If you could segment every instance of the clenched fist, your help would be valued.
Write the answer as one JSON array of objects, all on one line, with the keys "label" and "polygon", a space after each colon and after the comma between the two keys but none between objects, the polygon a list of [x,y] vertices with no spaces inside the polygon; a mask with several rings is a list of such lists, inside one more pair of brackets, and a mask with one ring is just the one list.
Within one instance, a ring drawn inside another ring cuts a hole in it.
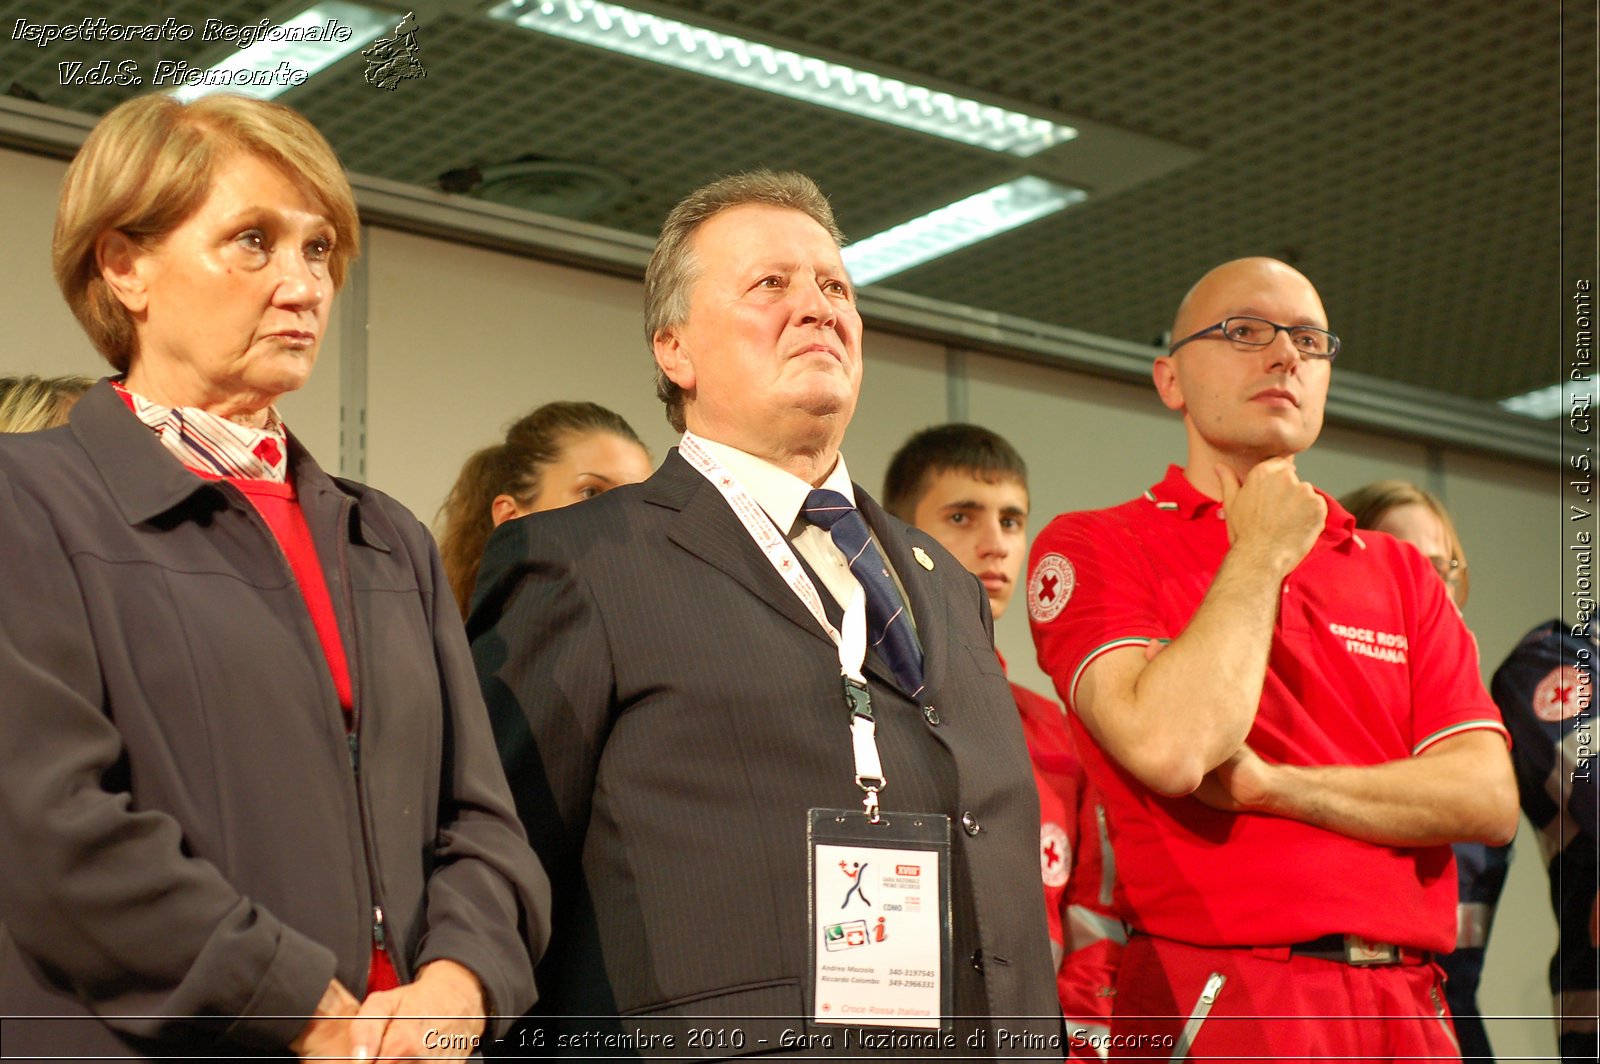
[{"label": "clenched fist", "polygon": [[1297,477],[1292,458],[1280,457],[1258,463],[1240,483],[1231,469],[1217,465],[1225,516],[1232,550],[1251,553],[1281,575],[1287,575],[1308,554],[1324,527],[1327,511],[1326,502],[1313,488]]}]

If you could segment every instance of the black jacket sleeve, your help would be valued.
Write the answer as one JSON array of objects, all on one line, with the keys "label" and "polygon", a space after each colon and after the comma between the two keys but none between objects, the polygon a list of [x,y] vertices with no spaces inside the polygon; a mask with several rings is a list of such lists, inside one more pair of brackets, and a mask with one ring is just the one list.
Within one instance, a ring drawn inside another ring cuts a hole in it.
[{"label": "black jacket sleeve", "polygon": [[483,984],[490,1012],[502,1020],[497,1033],[534,1002],[533,962],[542,954],[550,932],[550,884],[519,825],[498,758],[462,625],[436,550],[430,540],[426,546],[430,576],[429,593],[445,724],[445,746],[436,863],[427,885],[426,929],[417,964],[448,957],[472,970]]}]

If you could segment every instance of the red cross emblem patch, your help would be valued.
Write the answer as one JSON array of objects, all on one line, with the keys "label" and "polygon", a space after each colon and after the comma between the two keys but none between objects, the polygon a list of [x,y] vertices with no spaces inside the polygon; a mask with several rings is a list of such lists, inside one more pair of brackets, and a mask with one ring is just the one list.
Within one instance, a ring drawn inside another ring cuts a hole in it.
[{"label": "red cross emblem patch", "polygon": [[1071,846],[1065,831],[1058,823],[1046,821],[1041,823],[1040,840],[1041,873],[1044,886],[1053,888],[1062,886],[1067,882],[1071,861]]},{"label": "red cross emblem patch", "polygon": [[1065,607],[1075,586],[1075,572],[1069,560],[1059,553],[1050,552],[1039,559],[1030,576],[1028,584],[1028,608],[1031,619],[1037,623],[1047,623],[1055,619]]},{"label": "red cross emblem patch", "polygon": [[1588,677],[1585,672],[1571,665],[1561,665],[1554,669],[1539,683],[1534,692],[1531,705],[1536,716],[1542,721],[1553,723],[1570,718],[1590,705],[1592,696]]}]

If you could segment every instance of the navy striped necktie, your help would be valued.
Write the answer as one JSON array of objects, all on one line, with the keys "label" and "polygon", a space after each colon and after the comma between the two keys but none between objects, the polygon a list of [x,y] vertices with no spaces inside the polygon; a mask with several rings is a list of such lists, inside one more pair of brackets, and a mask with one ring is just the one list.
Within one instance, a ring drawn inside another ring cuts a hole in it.
[{"label": "navy striped necktie", "polygon": [[903,600],[859,510],[840,493],[827,489],[814,489],[809,493],[802,514],[811,522],[827,530],[865,591],[869,643],[887,663],[901,687],[915,697],[923,687],[922,653]]}]

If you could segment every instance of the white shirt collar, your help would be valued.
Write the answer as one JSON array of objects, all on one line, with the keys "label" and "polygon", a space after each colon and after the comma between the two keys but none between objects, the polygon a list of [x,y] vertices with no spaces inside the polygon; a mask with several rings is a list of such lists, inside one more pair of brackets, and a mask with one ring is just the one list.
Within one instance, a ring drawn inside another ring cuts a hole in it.
[{"label": "white shirt collar", "polygon": [[[686,432],[685,437],[694,439],[737,479],[785,535],[793,528],[812,488],[810,484],[777,465],[733,447]],[[821,487],[838,492],[855,505],[856,499],[842,452]]]}]

